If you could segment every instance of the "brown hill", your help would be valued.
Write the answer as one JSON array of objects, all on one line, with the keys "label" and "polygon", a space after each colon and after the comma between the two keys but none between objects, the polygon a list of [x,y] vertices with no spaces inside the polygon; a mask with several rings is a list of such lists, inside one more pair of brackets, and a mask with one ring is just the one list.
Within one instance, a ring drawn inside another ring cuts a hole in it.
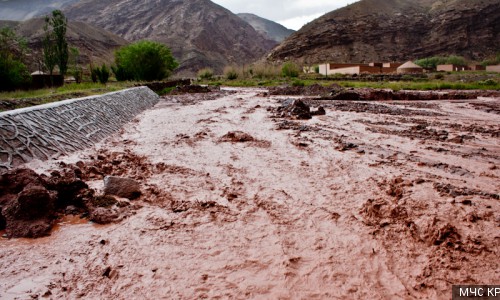
[{"label": "brown hill", "polygon": [[[106,31],[78,21],[69,21],[67,29],[67,39],[70,46],[79,48],[80,54],[80,58],[79,63],[84,65],[89,64],[91,60],[94,63],[111,62],[114,58],[114,50],[124,45],[128,44],[128,41],[116,35]],[[29,48],[32,50],[28,59],[30,62],[30,70],[34,71],[39,69],[37,61],[41,60],[42,56],[42,41],[44,34],[43,25],[44,27],[44,19],[40,18],[37,18],[22,22],[18,22],[15,27],[13,22],[9,22],[19,36],[25,37],[28,41]]]},{"label": "brown hill", "polygon": [[239,64],[249,63],[260,58],[277,44],[273,41],[269,40],[258,33],[248,24],[226,9],[208,0],[146,0],[142,1],[122,0],[101,1],[95,0],[82,0],[65,8],[64,12],[70,19],[83,21],[115,33],[131,41],[146,39],[162,42],[170,47],[174,55],[180,63],[179,72],[183,74],[192,74],[204,67],[211,67],[220,73],[224,66],[232,63]]},{"label": "brown hill", "polygon": [[292,59],[312,63],[317,63],[329,61],[345,62],[403,61],[437,55],[457,54],[470,59],[479,60],[496,53],[500,47],[500,2],[496,0],[443,0],[439,1],[425,0],[364,0],[329,13],[310,23],[291,36],[271,52],[267,59],[276,61]]}]

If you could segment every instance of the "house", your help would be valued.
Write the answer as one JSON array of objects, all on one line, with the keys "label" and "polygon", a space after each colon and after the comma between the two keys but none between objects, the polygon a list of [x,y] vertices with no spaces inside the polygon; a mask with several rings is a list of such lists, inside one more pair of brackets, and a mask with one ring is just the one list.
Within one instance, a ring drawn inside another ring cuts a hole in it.
[{"label": "house", "polygon": [[482,65],[469,65],[468,68],[468,70],[475,71],[485,71],[486,69],[486,67]]},{"label": "house", "polygon": [[491,65],[493,66],[488,66],[486,67],[486,71],[491,72],[499,72],[500,74],[500,65]]},{"label": "house", "polygon": [[444,65],[437,65],[437,71],[451,72],[455,71],[465,71],[469,69],[465,66],[461,66],[452,64],[446,64]]},{"label": "house", "polygon": [[424,71],[424,69],[411,61],[408,61],[397,68],[397,73],[400,74],[408,74],[423,73]]},{"label": "house", "polygon": [[399,66],[402,64],[398,63],[386,63],[388,64],[373,62],[368,64],[361,63],[357,64],[346,64],[330,63],[324,64],[319,66],[319,73],[326,76],[336,74],[348,74],[352,75],[357,74],[375,74],[396,73],[397,69],[396,65]]}]

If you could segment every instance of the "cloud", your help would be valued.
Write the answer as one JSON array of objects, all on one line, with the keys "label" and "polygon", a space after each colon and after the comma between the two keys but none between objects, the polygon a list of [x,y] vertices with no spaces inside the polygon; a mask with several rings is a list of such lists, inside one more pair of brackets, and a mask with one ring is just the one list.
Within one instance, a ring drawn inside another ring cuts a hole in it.
[{"label": "cloud", "polygon": [[358,1],[359,0],[275,0],[271,1],[265,0],[211,0],[214,2],[230,10],[234,13],[252,13],[260,16],[280,23],[292,29],[298,29],[306,23],[326,13]]}]

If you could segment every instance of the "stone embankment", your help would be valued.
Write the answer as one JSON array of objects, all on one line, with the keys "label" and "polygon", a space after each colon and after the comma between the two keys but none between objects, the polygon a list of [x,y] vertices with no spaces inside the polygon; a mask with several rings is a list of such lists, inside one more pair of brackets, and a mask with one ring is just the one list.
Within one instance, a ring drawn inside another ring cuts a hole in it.
[{"label": "stone embankment", "polygon": [[0,171],[11,168],[35,159],[45,160],[88,147],[115,132],[139,113],[155,105],[159,100],[159,96],[146,87],[137,87],[103,95],[74,99],[27,108],[14,110],[0,113]]}]

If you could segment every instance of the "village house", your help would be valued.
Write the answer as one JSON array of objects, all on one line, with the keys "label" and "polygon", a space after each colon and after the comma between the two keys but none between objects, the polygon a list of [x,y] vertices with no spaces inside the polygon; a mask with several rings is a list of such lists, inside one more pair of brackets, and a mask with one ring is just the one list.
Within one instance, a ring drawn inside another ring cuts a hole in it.
[{"label": "village house", "polygon": [[423,73],[423,69],[419,66],[410,61],[404,64],[391,62],[392,63],[380,63],[374,62],[366,64],[362,63],[358,64],[345,64],[331,63],[323,64],[319,66],[319,73],[326,76],[330,75],[339,74],[359,75],[362,74],[379,74],[408,73]]}]

